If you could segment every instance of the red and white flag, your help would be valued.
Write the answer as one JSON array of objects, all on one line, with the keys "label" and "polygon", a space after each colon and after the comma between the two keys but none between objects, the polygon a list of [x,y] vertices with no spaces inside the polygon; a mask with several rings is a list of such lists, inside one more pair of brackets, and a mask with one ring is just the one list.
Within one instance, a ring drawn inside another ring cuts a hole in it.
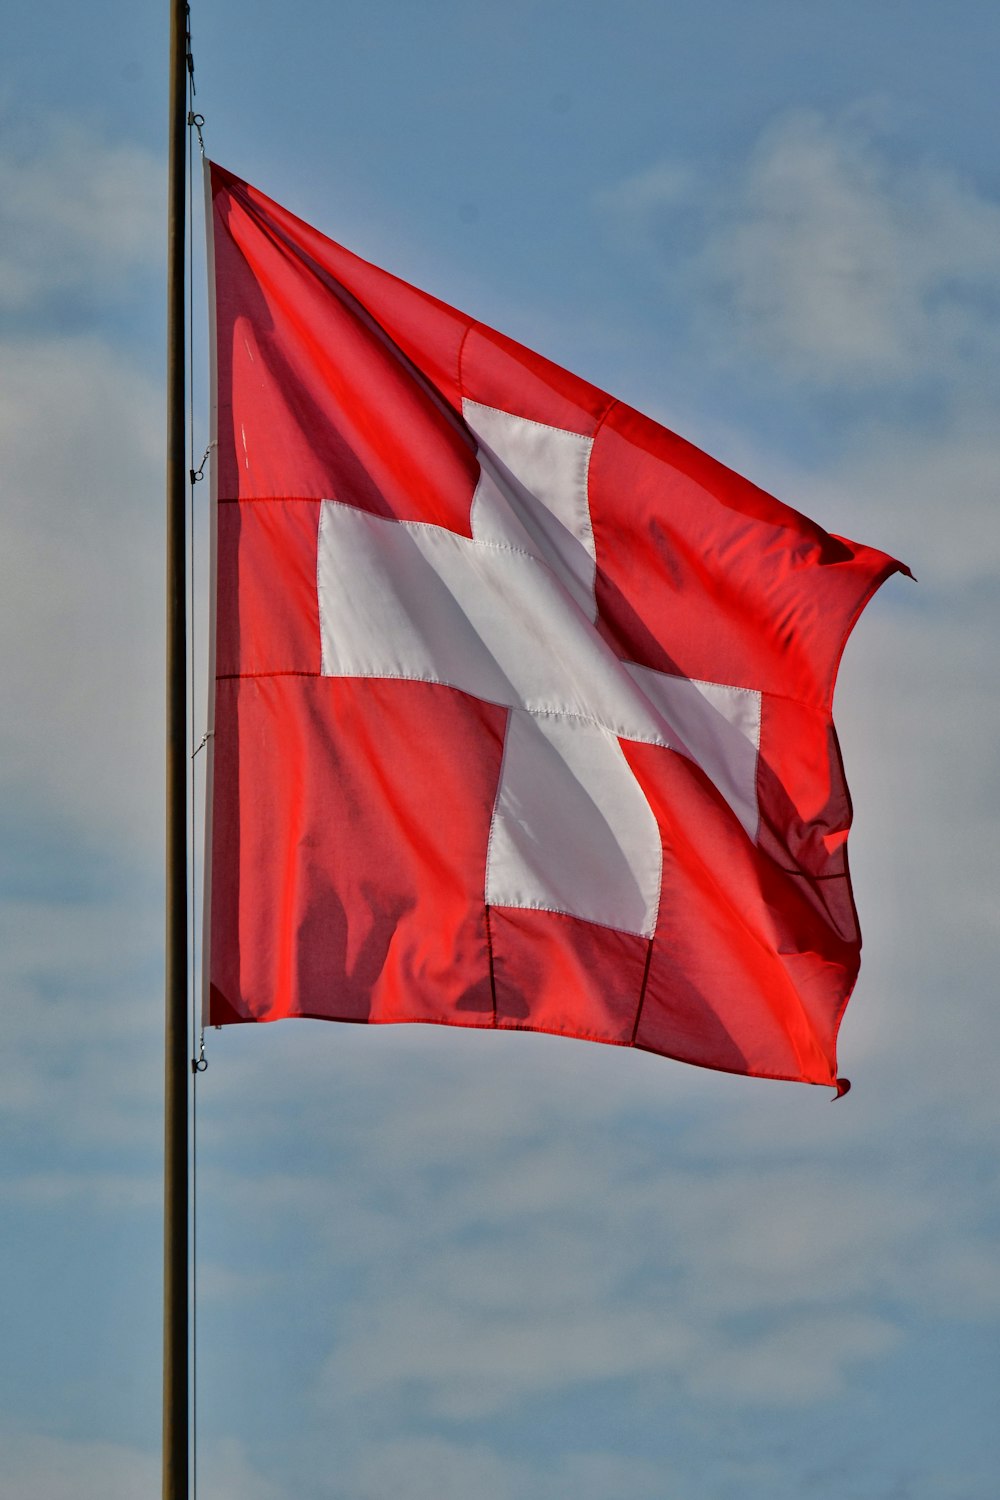
[{"label": "red and white flag", "polygon": [[211,167],[215,308],[217,556],[210,831],[209,1022],[217,1024],[306,1016],[361,1022],[420,1022],[541,1031],[629,1046],[732,1072],[836,1085],[835,1035],[858,970],[860,939],[845,858],[851,810],[830,712],[835,675],[846,637],[870,594],[901,565],[883,553],[832,536],[664,428],[515,342],[349,253],[231,174]]}]

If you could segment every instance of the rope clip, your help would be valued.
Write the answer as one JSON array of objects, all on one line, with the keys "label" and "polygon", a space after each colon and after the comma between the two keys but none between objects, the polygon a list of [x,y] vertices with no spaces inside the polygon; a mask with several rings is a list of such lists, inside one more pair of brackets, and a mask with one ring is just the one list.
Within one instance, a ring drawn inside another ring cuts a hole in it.
[{"label": "rope clip", "polygon": [[213,443],[209,443],[205,450],[203,457],[197,469],[193,468],[189,470],[190,480],[192,485],[200,481],[204,478],[204,468],[210,454]]},{"label": "rope clip", "polygon": [[[187,118],[188,127],[193,126],[196,132],[201,153],[204,158],[205,153],[205,146],[202,131],[202,127],[205,123],[205,115],[189,110]],[[193,91],[193,67],[192,69],[192,93]]]}]

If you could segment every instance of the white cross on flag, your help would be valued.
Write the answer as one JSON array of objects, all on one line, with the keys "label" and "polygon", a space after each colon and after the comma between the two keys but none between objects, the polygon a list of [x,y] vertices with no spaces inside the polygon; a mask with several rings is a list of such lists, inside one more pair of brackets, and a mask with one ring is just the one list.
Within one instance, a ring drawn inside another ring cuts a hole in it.
[{"label": "white cross on flag", "polygon": [[721,1070],[836,1085],[836,1032],[857,974],[860,942],[845,859],[850,807],[831,718],[833,683],[846,636],[872,591],[900,565],[883,553],[833,537],[663,428],[520,345],[350,254],[235,177],[211,167],[215,324],[216,632],[209,839],[208,1019],[215,1024],[298,1016],[539,1030],[638,1047]]}]

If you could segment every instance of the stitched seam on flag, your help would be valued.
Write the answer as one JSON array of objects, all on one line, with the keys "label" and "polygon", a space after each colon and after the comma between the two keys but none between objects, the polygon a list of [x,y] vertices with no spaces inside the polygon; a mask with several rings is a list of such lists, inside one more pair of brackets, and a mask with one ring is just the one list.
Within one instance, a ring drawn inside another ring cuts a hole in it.
[{"label": "stitched seam on flag", "polygon": [[822,703],[812,701],[789,694],[767,689],[751,689],[740,689],[739,690],[760,692],[761,696],[792,704],[817,714],[829,720],[831,716],[830,708]]},{"label": "stitched seam on flag", "polygon": [[[723,688],[727,691],[738,692],[758,698],[762,690],[732,684],[722,683],[708,679],[699,679],[688,677],[681,673],[669,673],[663,672],[658,675],[677,681],[689,682],[693,685],[698,686]],[[759,719],[758,721],[756,742],[759,749]],[[625,662],[624,665],[642,666],[640,663],[631,663]],[[643,669],[655,671],[658,669]]]},{"label": "stitched seam on flag", "polygon": [[[321,623],[323,615],[323,593],[321,575],[321,565],[323,553],[324,520],[326,512],[326,501],[320,505],[317,527],[317,536],[315,574],[315,583],[318,614]],[[325,675],[325,633],[321,627],[319,632],[321,649],[320,670],[321,675]]]},{"label": "stitched seam on flag", "polygon": [[[652,913],[652,931],[649,935],[650,942],[655,934],[662,892],[663,872],[663,851],[659,825],[654,813],[653,817],[657,832],[657,849],[658,865],[656,898]],[[619,756],[627,774],[631,776],[649,807],[649,800],[640,782],[623,751],[621,741],[624,736],[615,736],[615,743]],[[662,747],[676,754],[681,753],[668,744]]]},{"label": "stitched seam on flag", "polygon": [[503,749],[498,773],[487,843],[484,877],[484,899],[486,899],[489,886],[490,863],[497,820],[497,813],[509,745],[511,716],[514,711],[508,704],[504,733]]},{"label": "stitched seam on flag", "polygon": [[630,662],[624,658],[619,658],[624,665],[634,665],[675,679],[711,687],[722,687],[728,691],[745,693],[789,703],[806,710],[828,720],[832,717],[830,709],[822,704],[770,689],[743,685],[738,683],[719,682],[709,679],[697,679],[681,673],[664,672],[655,667],[646,667],[640,662]]},{"label": "stitched seam on flag", "polygon": [[624,739],[630,742],[649,744],[670,749],[676,748],[661,740],[636,736],[617,725],[589,715],[567,710],[524,707],[521,710],[537,718],[567,719],[594,727],[613,735],[616,739]]},{"label": "stitched seam on flag", "polygon": [[[654,937],[659,914],[662,895],[664,867],[662,832],[659,825],[659,821],[653,814],[658,836],[658,869],[656,903],[653,915],[653,932],[650,936],[650,943]],[[635,780],[652,811],[651,804],[635,773],[629,765],[619,742],[619,750],[626,765]],[[674,750],[675,755],[681,753]]]},{"label": "stitched seam on flag", "polygon": [[495,970],[491,927],[490,922],[490,905],[487,901],[484,906],[485,926],[492,1005],[492,1026],[497,1027],[497,1004]]},{"label": "stitched seam on flag", "polygon": [[457,361],[456,382],[459,392],[460,400],[465,400],[465,392],[462,369],[465,346],[472,331],[480,325],[474,320],[470,320],[466,326],[457,351]]},{"label": "stitched seam on flag", "polygon": [[556,426],[518,415],[501,408],[477,401],[469,397],[463,397],[463,401],[481,410],[512,418],[518,422],[533,426],[562,437],[585,441],[590,445],[594,439],[587,433],[579,433],[572,430]]},{"label": "stitched seam on flag", "polygon": [[[510,710],[524,712],[535,718],[569,719],[601,730],[629,743],[648,744],[680,754],[685,754],[675,746],[661,739],[638,735],[615,724],[570,710],[533,708],[489,698],[439,678],[386,672],[336,673],[298,669],[275,669],[264,671],[217,673],[216,681],[289,677],[318,678],[333,681],[407,681],[448,688],[474,700]],[[753,694],[756,690],[739,688],[737,691]],[[721,686],[709,682],[708,686]]]},{"label": "stitched seam on flag", "polygon": [[296,669],[277,669],[268,671],[216,673],[216,681],[266,679],[270,678],[291,677],[316,678],[322,677],[326,674],[314,670]]},{"label": "stitched seam on flag", "polygon": [[[723,687],[728,691],[738,692],[760,695],[761,699],[767,698],[782,702],[790,703],[828,720],[832,718],[830,708],[820,703],[770,689],[743,685],[738,683],[728,683],[718,682],[708,679],[698,679],[687,677],[682,673],[671,673],[661,672],[659,668],[649,667],[645,669],[658,672],[662,675],[710,686]],[[643,663],[635,662],[630,665],[643,667]],[[623,664],[630,664],[623,658]]]},{"label": "stitched seam on flag", "polygon": [[622,405],[620,399],[616,398],[612,398],[598,420],[593,436],[593,442],[596,442],[597,437],[610,414],[617,406]]},{"label": "stitched seam on flag", "polygon": [[631,743],[648,744],[683,754],[677,747],[662,739],[638,735],[616,724],[570,710],[536,708],[499,699],[493,699],[441,678],[383,671],[369,671],[354,673],[331,673],[288,670],[223,674],[233,678],[245,677],[249,678],[287,676],[324,677],[329,680],[350,681],[405,681],[445,687],[478,701],[507,709],[526,713],[533,717],[570,720],[596,728]]},{"label": "stitched seam on flag", "polygon": [[639,937],[648,942],[653,941],[646,933],[594,918],[582,916],[578,913],[537,901],[524,900],[515,904],[508,902],[490,902],[490,908],[496,910],[514,912],[525,910],[544,912],[549,914],[565,916],[571,920],[582,922],[627,936]]},{"label": "stitched seam on flag", "polygon": [[586,532],[589,539],[588,551],[594,562],[594,574],[591,586],[594,608],[594,626],[600,613],[597,603],[597,549],[591,507],[590,484],[590,470],[595,440],[593,436],[588,441],[584,472],[583,496],[586,514]]},{"label": "stitched seam on flag", "polygon": [[218,504],[241,504],[245,505],[262,504],[279,504],[292,503],[315,504],[322,503],[326,497],[319,496],[285,495],[261,496],[219,496]]},{"label": "stitched seam on flag", "polygon": [[[630,1043],[632,1047],[636,1047],[636,1040],[646,994],[653,950],[654,938],[652,935],[648,941],[648,945],[640,991]],[[662,854],[661,856],[661,880],[662,878]]]},{"label": "stitched seam on flag", "polygon": [[[757,815],[751,839],[755,846],[758,842],[761,820],[761,807],[760,788],[758,782],[761,761],[760,752],[760,746],[762,726],[762,696],[758,691],[756,695],[756,720],[754,740],[755,759],[754,764],[753,781],[754,801]],[[745,689],[738,689],[745,692]]]},{"label": "stitched seam on flag", "polygon": [[393,517],[378,516],[345,502],[332,499],[325,499],[320,503],[324,506],[335,506],[358,515],[368,516],[374,520],[394,525],[411,532],[420,530],[448,536],[477,549],[486,549],[498,553],[504,553],[524,558],[551,575],[552,570],[546,562],[528,550],[503,542],[475,537],[471,538],[444,526],[434,523],[409,520],[399,520]]}]

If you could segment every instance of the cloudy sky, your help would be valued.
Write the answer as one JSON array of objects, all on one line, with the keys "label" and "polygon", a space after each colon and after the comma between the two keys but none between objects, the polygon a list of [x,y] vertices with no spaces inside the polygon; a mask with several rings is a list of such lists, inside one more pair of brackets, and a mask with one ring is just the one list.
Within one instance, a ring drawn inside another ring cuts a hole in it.
[{"label": "cloudy sky", "polygon": [[[867,612],[844,656],[836,712],[857,814],[850,848],[866,951],[839,1052],[854,1091],[831,1110],[826,1091],[704,1073],[645,1055],[542,1037],[300,1023],[213,1033],[199,1092],[199,1491],[209,1500],[994,1500],[998,1467],[996,890],[998,695],[1000,212],[995,73],[1000,17],[988,0],[702,0],[547,3],[195,0],[197,95],[211,155],[349,246],[550,356],[680,431],[828,527],[902,557],[921,581],[891,580]],[[4,1127],[0,1491],[37,1500],[127,1500],[157,1491],[159,1468],[163,301],[166,3],[13,7],[0,63],[0,609],[3,627],[0,1121]],[[198,335],[194,443],[205,444],[204,340]]]}]

